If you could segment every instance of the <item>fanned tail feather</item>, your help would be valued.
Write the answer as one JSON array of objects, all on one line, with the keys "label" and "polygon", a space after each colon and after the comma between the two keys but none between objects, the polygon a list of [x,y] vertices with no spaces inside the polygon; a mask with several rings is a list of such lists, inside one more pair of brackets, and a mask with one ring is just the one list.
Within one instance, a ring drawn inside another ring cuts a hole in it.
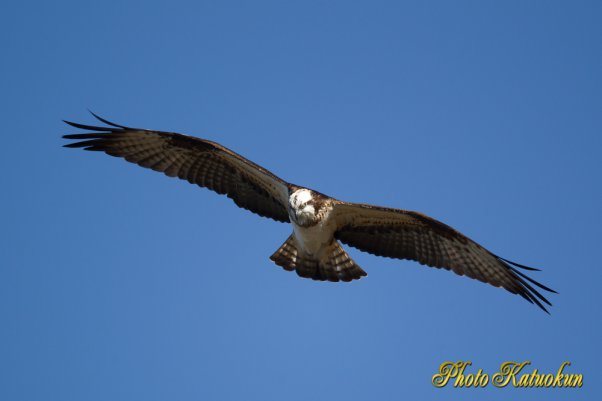
[{"label": "fanned tail feather", "polygon": [[274,262],[288,271],[296,271],[300,277],[308,278],[321,281],[330,281],[334,282],[343,281],[347,282],[367,275],[349,256],[342,248],[338,242],[334,241],[325,251],[320,259],[310,255],[307,255],[298,250],[294,236],[292,234],[285,242],[270,258]]}]

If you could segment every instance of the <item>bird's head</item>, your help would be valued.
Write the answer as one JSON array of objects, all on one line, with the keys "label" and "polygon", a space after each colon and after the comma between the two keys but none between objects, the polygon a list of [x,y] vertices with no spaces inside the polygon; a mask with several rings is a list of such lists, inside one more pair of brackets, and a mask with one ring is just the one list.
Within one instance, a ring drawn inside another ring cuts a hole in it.
[{"label": "bird's head", "polygon": [[300,189],[291,194],[289,201],[289,214],[292,220],[300,226],[307,227],[314,225],[318,219],[317,207],[316,202],[311,190],[305,189]]}]

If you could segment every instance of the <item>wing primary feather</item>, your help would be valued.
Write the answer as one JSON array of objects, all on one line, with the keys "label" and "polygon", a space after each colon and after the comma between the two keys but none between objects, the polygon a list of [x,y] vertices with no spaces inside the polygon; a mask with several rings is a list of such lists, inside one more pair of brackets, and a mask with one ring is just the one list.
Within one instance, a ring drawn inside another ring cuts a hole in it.
[{"label": "wing primary feather", "polygon": [[65,120],[61,120],[71,126],[82,129],[87,130],[95,131],[112,132],[116,130],[113,128],[107,127],[103,127],[87,125],[77,123]]},{"label": "wing primary feather", "polygon": [[549,312],[534,295],[524,288],[522,288],[521,287],[522,291],[518,291],[518,294],[532,304],[536,304],[539,307],[549,315],[550,314]]},{"label": "wing primary feather", "polygon": [[[530,291],[531,293],[544,302],[549,305],[552,306],[552,304],[540,293],[522,278],[517,276],[516,277],[516,278],[525,289]],[[538,301],[535,297],[533,301],[538,302]]]},{"label": "wing primary feather", "polygon": [[549,315],[550,315],[549,311],[547,309],[536,297],[529,293],[526,293],[530,295],[528,296],[534,301],[530,303],[534,303],[539,307],[545,312]]},{"label": "wing primary feather", "polygon": [[137,129],[117,124],[109,121],[99,116],[90,110],[88,108],[88,112],[92,114],[95,118],[104,123],[111,126],[119,128],[128,130],[129,129]]},{"label": "wing primary feather", "polygon": [[[533,297],[533,301],[546,313],[549,315],[550,315],[550,313],[544,305],[535,297]],[[551,306],[551,304],[547,303]]]},{"label": "wing primary feather", "polygon": [[103,147],[98,146],[94,145],[93,146],[89,146],[84,148],[83,150],[88,151],[105,151],[107,150]]},{"label": "wing primary feather", "polygon": [[109,136],[117,136],[120,134],[114,133],[109,133],[103,132],[101,133],[93,133],[75,134],[71,134],[63,135],[62,138],[67,139],[92,139],[90,138],[99,139]]},{"label": "wing primary feather", "polygon": [[71,143],[63,145],[63,147],[70,148],[79,148],[94,145],[97,141],[96,139],[92,139],[94,140],[83,141]]},{"label": "wing primary feather", "polygon": [[540,283],[524,274],[518,270],[510,266],[506,266],[508,267],[514,272],[542,289],[552,293],[558,294],[558,292]]},{"label": "wing primary feather", "polygon": [[505,259],[494,254],[492,255],[495,256],[495,257],[507,263],[520,268],[531,271],[541,271],[541,269],[534,268],[530,267]]},{"label": "wing primary feather", "polygon": [[518,296],[519,295],[525,299],[527,301],[532,304],[533,304],[533,301],[532,301],[530,296],[527,296],[530,294],[523,292],[518,292]]}]

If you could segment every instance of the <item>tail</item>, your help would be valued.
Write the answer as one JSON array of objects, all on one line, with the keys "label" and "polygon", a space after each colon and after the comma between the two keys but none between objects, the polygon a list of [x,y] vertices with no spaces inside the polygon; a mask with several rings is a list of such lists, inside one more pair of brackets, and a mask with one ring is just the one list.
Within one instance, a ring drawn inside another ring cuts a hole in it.
[{"label": "tail", "polygon": [[270,258],[274,262],[288,271],[296,271],[299,276],[321,281],[330,281],[334,282],[343,281],[347,282],[367,275],[349,256],[342,248],[336,240],[324,251],[319,259],[314,256],[308,255],[298,250],[295,237],[292,234],[287,240]]}]

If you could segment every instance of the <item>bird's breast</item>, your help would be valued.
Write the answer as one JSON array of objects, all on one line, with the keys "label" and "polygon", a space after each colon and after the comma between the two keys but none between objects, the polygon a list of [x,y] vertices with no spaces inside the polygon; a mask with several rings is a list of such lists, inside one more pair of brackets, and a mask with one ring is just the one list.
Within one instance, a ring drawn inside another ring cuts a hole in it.
[{"label": "bird's breast", "polygon": [[319,255],[320,251],[332,243],[334,237],[335,227],[334,221],[329,218],[331,213],[324,213],[320,219],[312,221],[311,225],[298,224],[296,221],[292,220],[293,231],[299,246],[305,252],[311,255]]}]

